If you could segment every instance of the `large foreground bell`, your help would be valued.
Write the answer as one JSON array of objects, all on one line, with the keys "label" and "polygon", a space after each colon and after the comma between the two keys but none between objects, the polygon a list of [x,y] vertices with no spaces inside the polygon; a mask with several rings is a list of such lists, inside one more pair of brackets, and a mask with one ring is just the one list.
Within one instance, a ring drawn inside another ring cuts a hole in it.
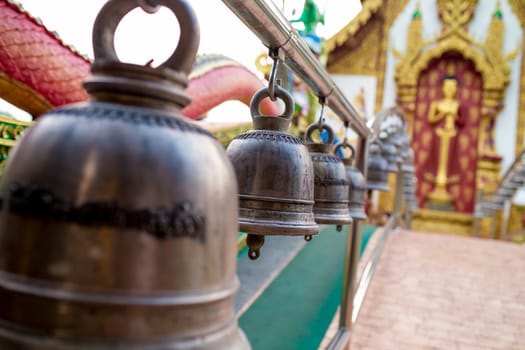
[{"label": "large foreground bell", "polygon": [[153,2],[170,8],[179,20],[181,31],[179,43],[172,57],[157,68],[119,62],[113,46],[114,32],[121,18],[138,5],[135,1],[111,0],[106,3],[97,17],[93,30],[94,60],[91,77],[84,83],[92,102],[65,106],[48,112],[30,129],[13,149],[0,186],[3,205],[0,214],[0,350],[85,350],[250,349],[249,344],[237,325],[233,307],[233,298],[238,286],[236,274],[238,222],[237,187],[233,170],[223,148],[213,136],[180,115],[180,110],[189,103],[184,88],[198,49],[198,28],[193,11],[188,3],[182,0],[157,0]]},{"label": "large foreground bell", "polygon": [[368,162],[366,188],[370,190],[389,191],[390,189],[388,183],[388,175],[389,171],[388,169],[389,165],[386,159],[381,156],[381,150],[379,146],[376,142],[370,143],[370,145]]},{"label": "large foreground bell", "polygon": [[361,219],[363,220],[367,218],[365,211],[365,202],[366,182],[364,177],[360,170],[353,166],[353,161],[355,157],[355,149],[345,141],[337,145],[334,151],[335,154],[338,154],[339,149],[347,148],[351,150],[351,155],[348,157],[343,157],[342,160],[346,170],[349,183],[349,210],[350,216],[354,219]]},{"label": "large foreground bell", "polygon": [[[250,106],[254,129],[236,137],[227,148],[227,153],[231,160],[238,180],[240,213],[239,218],[240,230],[252,235],[304,235],[309,236],[317,233],[319,228],[314,219],[313,209],[314,201],[314,172],[308,150],[301,140],[287,132],[293,112],[293,97],[285,90],[276,85],[276,95],[285,102],[285,110],[283,116],[261,116],[259,109],[260,102],[270,94],[267,88],[261,89],[253,96]],[[250,258],[257,258],[263,238],[249,237]]]},{"label": "large foreground bell", "polygon": [[340,157],[331,154],[331,150],[334,136],[333,130],[326,124],[321,127],[328,132],[328,139],[327,143],[317,143],[313,141],[312,136],[313,131],[319,130],[319,124],[312,124],[307,128],[305,136],[307,146],[310,152],[315,175],[315,202],[314,207],[315,221],[320,224],[344,225],[352,222],[348,207],[349,203],[349,182],[345,167]]}]

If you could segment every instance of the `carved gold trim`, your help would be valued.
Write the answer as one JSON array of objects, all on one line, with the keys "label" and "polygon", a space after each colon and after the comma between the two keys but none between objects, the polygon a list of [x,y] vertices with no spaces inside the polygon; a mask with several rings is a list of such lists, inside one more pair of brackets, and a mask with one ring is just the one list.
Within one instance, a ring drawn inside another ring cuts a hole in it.
[{"label": "carved gold trim", "polygon": [[49,101],[29,87],[11,78],[4,73],[0,71],[0,97],[30,114],[35,117],[39,116],[54,107]]},{"label": "carved gold trim", "polygon": [[28,127],[33,125],[35,123],[33,122],[28,122],[12,118],[7,117],[0,115],[0,123],[6,123],[10,124],[23,126]]},{"label": "carved gold trim", "polygon": [[347,40],[349,36],[355,35],[355,33],[369,21],[373,14],[374,14],[380,9],[383,4],[384,0],[367,0],[362,6],[362,8],[358,15],[337,33],[328,39],[326,41],[324,50],[327,55],[337,47],[343,45]]},{"label": "carved gold trim", "polygon": [[[417,84],[421,72],[426,69],[431,61],[440,57],[448,52],[459,52],[466,59],[472,61],[476,69],[481,75],[483,79],[483,88],[478,143],[478,171],[476,183],[477,189],[482,187],[486,190],[492,190],[496,184],[500,169],[500,157],[494,148],[494,142],[486,142],[486,140],[494,140],[494,127],[490,127],[503,105],[505,90],[510,80],[511,71],[508,62],[517,56],[519,47],[507,54],[498,49],[500,45],[494,42],[497,37],[503,35],[504,25],[500,17],[493,17],[488,30],[490,31],[486,43],[478,43],[466,32],[466,24],[470,21],[476,1],[472,0],[449,0],[440,2],[440,12],[442,19],[445,23],[443,31],[439,36],[429,41],[421,43],[419,48],[413,47],[404,55],[397,50],[393,51],[399,61],[396,67],[395,79],[397,86],[398,100],[405,111],[406,120],[412,134],[414,127],[413,123]],[[418,42],[416,38],[409,37],[407,41],[411,43]],[[410,31],[411,35],[422,35],[414,31]]]},{"label": "carved gold trim", "polygon": [[27,128],[34,124],[34,122],[27,122],[3,116],[0,115],[0,175],[2,174],[9,155],[11,149]]},{"label": "carved gold trim", "polygon": [[[397,0],[397,1],[389,3],[389,7],[388,11],[384,11],[384,24],[382,30],[382,36],[380,58],[379,66],[377,76],[377,83],[375,111],[377,114],[382,108],[385,82],[386,68],[386,63],[389,44],[389,35],[392,25],[399,15],[407,6],[408,0]],[[385,106],[387,109],[393,106]]]},{"label": "carved gold trim", "polygon": [[500,164],[492,161],[486,160],[480,160],[478,163],[478,168],[489,171],[494,172],[498,171],[499,173],[500,168]]},{"label": "carved gold trim", "polygon": [[444,53],[456,51],[461,53],[465,58],[471,60],[483,77],[484,90],[494,90],[501,92],[506,86],[510,80],[510,71],[507,65],[494,65],[487,59],[485,53],[472,45],[472,41],[468,40],[459,36],[450,36],[437,42],[437,45],[427,50],[423,51],[423,47],[430,43],[426,43],[410,57],[402,57],[396,68],[395,78],[399,88],[416,87],[420,73],[427,67],[430,61],[443,55]]},{"label": "carved gold trim", "polygon": [[[199,77],[205,74],[214,69],[225,67],[234,66],[238,66],[242,67],[242,64],[233,60],[226,56],[222,57],[219,55],[213,55],[213,59],[201,65],[197,65],[190,73],[188,78],[191,80]],[[200,58],[203,62],[207,60],[205,54]]]},{"label": "carved gold trim", "polygon": [[[517,126],[516,145],[515,149],[516,151],[516,155],[518,155],[524,147],[525,125],[525,58],[525,53],[523,56],[522,54],[521,69],[520,92],[519,109]],[[525,1],[521,0],[508,0],[510,6],[512,11],[516,16],[519,19],[522,29],[525,30]]]},{"label": "carved gold trim", "polygon": [[438,13],[439,13],[443,23],[446,26],[454,28],[466,26],[470,21],[477,5],[478,0],[438,0]]},{"label": "carved gold trim", "polygon": [[473,227],[474,219],[472,215],[460,213],[439,211],[430,209],[419,209],[413,213],[411,229],[417,231],[421,231],[432,232],[464,236],[473,236]]}]

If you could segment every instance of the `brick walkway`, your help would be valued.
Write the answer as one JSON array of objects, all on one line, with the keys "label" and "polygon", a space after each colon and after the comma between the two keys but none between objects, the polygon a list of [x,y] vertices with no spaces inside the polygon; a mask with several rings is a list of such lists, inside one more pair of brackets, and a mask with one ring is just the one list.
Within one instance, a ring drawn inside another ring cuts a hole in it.
[{"label": "brick walkway", "polygon": [[423,233],[401,232],[390,237],[371,284],[352,336],[351,350],[366,349],[377,350],[444,349],[472,350],[499,349],[525,350],[525,247],[500,241]]}]

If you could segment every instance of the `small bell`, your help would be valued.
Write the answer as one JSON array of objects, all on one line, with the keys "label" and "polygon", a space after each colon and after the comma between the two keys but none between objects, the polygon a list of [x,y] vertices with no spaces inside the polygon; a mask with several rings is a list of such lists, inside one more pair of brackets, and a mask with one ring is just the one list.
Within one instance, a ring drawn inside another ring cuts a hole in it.
[{"label": "small bell", "polygon": [[346,170],[349,181],[349,210],[350,216],[354,219],[360,219],[364,220],[368,217],[365,212],[365,202],[366,182],[364,177],[360,170],[353,166],[352,164],[355,157],[355,150],[352,145],[348,144],[345,139],[343,143],[338,144],[335,148],[334,153],[339,154],[338,150],[346,148],[350,149],[351,153],[350,157],[343,157],[342,160]]},{"label": "small bell", "polygon": [[482,203],[476,204],[475,213],[474,213],[476,217],[480,218],[483,217],[487,217],[491,216],[494,212],[495,210],[492,208],[491,207],[490,203],[484,202]]},{"label": "small bell", "polygon": [[403,186],[403,192],[405,195],[409,195],[417,193],[416,192],[416,190],[414,186],[410,185],[405,185],[407,186]]},{"label": "small bell", "polygon": [[417,200],[415,196],[408,196],[405,202],[407,203],[407,210],[411,211],[415,211],[416,210],[418,206],[417,204]]},{"label": "small bell", "polygon": [[398,168],[398,163],[402,160],[399,155],[397,147],[392,143],[388,141],[390,140],[385,140],[379,144],[380,146],[382,156],[385,158],[388,163],[388,167],[387,168],[389,172],[397,172]]},{"label": "small bell", "polygon": [[404,175],[408,174],[409,177],[415,173],[414,160],[414,152],[412,148],[408,147],[405,151],[405,155],[403,158],[401,169]]},{"label": "small bell", "polygon": [[[345,167],[340,157],[334,155],[330,153],[332,146],[334,135],[333,130],[328,125],[324,124],[320,127],[317,123],[311,125],[307,128],[305,136],[307,146],[311,156],[315,177],[315,202],[314,207],[315,221],[320,224],[331,224],[339,226],[352,223],[352,219],[349,213],[349,182]],[[328,134],[328,139],[327,143],[316,143],[311,138],[313,131],[324,129]]]},{"label": "small bell", "polygon": [[496,198],[492,201],[488,203],[486,203],[486,208],[491,211],[492,214],[495,210],[496,211],[503,209],[505,205],[505,201],[504,199]]},{"label": "small bell", "polygon": [[521,174],[514,174],[514,175],[511,180],[512,184],[514,184],[518,188],[524,185],[525,183],[525,176]]},{"label": "small bell", "polygon": [[[238,183],[239,193],[239,225],[242,232],[248,233],[248,238],[252,235],[312,235],[318,233],[319,227],[314,218],[313,208],[314,202],[314,175],[313,166],[307,148],[301,140],[287,132],[294,108],[293,98],[287,91],[276,85],[276,96],[285,102],[285,110],[283,116],[261,116],[259,109],[260,102],[270,94],[267,88],[261,89],[253,96],[250,106],[254,129],[238,136],[227,146],[227,153],[234,167]],[[255,259],[260,255],[259,250],[265,240],[251,238],[246,242],[255,242],[249,248],[249,257]]]},{"label": "small bell", "polygon": [[510,180],[504,182],[502,186],[505,188],[510,188],[508,189],[516,190],[521,187],[522,187],[525,182],[525,177],[522,176],[517,174],[514,174],[514,176],[512,176]]},{"label": "small bell", "polygon": [[515,194],[516,190],[517,189],[513,187],[509,187],[503,186],[499,188],[498,189],[496,193],[501,196],[503,197],[510,198]]},{"label": "small bell", "polygon": [[388,183],[388,167],[389,165],[386,159],[381,156],[381,152],[380,147],[376,141],[370,144],[368,163],[366,187],[369,190],[389,191],[390,189]]}]

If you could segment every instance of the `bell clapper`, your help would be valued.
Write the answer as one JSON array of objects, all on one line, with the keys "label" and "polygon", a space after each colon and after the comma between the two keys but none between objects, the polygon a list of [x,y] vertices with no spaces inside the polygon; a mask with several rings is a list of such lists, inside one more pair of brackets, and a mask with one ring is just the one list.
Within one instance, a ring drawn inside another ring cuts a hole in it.
[{"label": "bell clapper", "polygon": [[312,235],[305,235],[304,237],[305,241],[309,242],[310,241],[312,240]]},{"label": "bell clapper", "polygon": [[343,227],[342,225],[337,225],[336,228],[337,232],[341,232]]},{"label": "bell clapper", "polygon": [[260,248],[264,245],[265,237],[264,235],[258,235],[248,234],[247,236],[246,243],[248,247],[248,256],[251,260],[255,260],[259,258],[260,254]]}]

